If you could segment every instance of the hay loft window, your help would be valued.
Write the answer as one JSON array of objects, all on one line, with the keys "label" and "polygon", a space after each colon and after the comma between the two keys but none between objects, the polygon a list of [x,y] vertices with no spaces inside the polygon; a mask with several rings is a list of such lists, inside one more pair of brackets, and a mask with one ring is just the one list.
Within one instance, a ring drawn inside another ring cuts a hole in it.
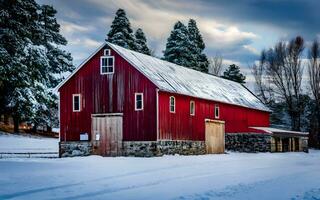
[{"label": "hay loft window", "polygon": [[216,103],[214,111],[215,115],[215,118],[218,119],[220,114],[219,107],[218,103],[217,105]]},{"label": "hay loft window", "polygon": [[143,110],[143,93],[135,93],[135,109],[136,111]]},{"label": "hay loft window", "polygon": [[175,113],[175,98],[176,97],[170,96],[169,101],[170,109],[170,113]]},{"label": "hay loft window", "polygon": [[190,101],[190,115],[193,116],[195,115],[195,102],[194,101]]},{"label": "hay loft window", "polygon": [[111,50],[109,49],[104,49],[104,56],[111,56]]},{"label": "hay loft window", "polygon": [[80,112],[81,110],[81,100],[80,96],[81,98],[80,94],[73,94],[73,112]]},{"label": "hay loft window", "polygon": [[105,74],[113,74],[114,72],[114,56],[102,56],[100,62],[100,74],[104,75]]}]

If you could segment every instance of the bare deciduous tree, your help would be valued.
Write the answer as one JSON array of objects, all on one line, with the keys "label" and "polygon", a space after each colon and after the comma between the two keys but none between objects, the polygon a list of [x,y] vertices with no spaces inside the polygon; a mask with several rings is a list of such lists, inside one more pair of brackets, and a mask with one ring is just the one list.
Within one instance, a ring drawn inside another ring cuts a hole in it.
[{"label": "bare deciduous tree", "polygon": [[271,105],[270,104],[273,100],[273,93],[269,83],[267,80],[268,80],[268,76],[266,74],[265,66],[266,56],[266,52],[264,51],[262,51],[260,60],[258,64],[253,64],[252,69],[252,73],[254,77],[255,81],[255,87],[257,92],[257,96],[267,105]]},{"label": "bare deciduous tree", "polygon": [[309,77],[309,82],[312,93],[313,99],[314,97],[315,107],[314,114],[315,120],[311,120],[310,135],[310,136],[311,141],[309,142],[318,146],[320,141],[320,135],[319,131],[320,125],[320,50],[319,41],[315,40],[312,45],[310,49],[309,56],[309,63],[308,67]]},{"label": "bare deciduous tree", "polygon": [[[301,114],[304,109],[302,97],[301,85],[303,72],[303,67],[301,64],[302,57],[302,53],[304,48],[304,41],[302,37],[299,36],[287,43],[285,42],[280,42],[275,45],[275,47],[270,49],[262,54],[260,62],[260,66],[256,66],[254,70],[254,75],[258,77],[257,79],[257,85],[263,85],[260,79],[264,72],[275,96],[281,98],[286,104],[286,108],[287,112],[290,117],[291,125],[291,130],[300,130],[301,124]],[[265,91],[265,88],[260,86],[260,91]]]},{"label": "bare deciduous tree", "polygon": [[311,47],[309,55],[309,64],[308,68],[310,83],[309,81],[313,96],[316,101],[318,105],[319,108],[320,106],[320,50],[319,43],[318,41],[314,41]]},{"label": "bare deciduous tree", "polygon": [[214,57],[210,58],[209,57],[209,62],[208,73],[218,76],[220,76],[222,68],[223,59],[221,55],[217,54]]}]

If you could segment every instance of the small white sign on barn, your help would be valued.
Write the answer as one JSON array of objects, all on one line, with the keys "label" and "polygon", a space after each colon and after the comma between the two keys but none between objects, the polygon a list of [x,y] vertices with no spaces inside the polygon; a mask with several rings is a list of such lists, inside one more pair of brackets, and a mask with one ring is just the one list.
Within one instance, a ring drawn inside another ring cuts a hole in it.
[{"label": "small white sign on barn", "polygon": [[83,141],[88,141],[89,137],[88,139],[88,133],[81,133],[80,136],[80,140]]},{"label": "small white sign on barn", "polygon": [[97,131],[95,135],[95,140],[98,141],[100,140],[100,135]]}]

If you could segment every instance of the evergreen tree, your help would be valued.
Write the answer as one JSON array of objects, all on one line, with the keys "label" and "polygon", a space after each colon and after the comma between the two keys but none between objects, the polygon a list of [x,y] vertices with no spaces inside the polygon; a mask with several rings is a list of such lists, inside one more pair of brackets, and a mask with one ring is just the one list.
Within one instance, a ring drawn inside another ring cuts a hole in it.
[{"label": "evergreen tree", "polygon": [[3,85],[0,88],[2,97],[5,101],[1,100],[2,107],[14,117],[15,132],[18,132],[18,126],[20,120],[35,122],[40,118],[46,125],[49,121],[45,118],[55,115],[47,111],[52,109],[52,104],[56,104],[57,97],[50,91],[55,87],[60,80],[56,76],[64,72],[73,70],[71,55],[63,50],[60,50],[58,45],[66,45],[66,40],[59,33],[59,26],[56,22],[55,16],[56,12],[51,6],[40,6],[33,0],[26,0],[22,1],[0,1],[0,6],[2,9],[2,16],[0,19],[0,50],[1,54],[0,63],[0,81]]},{"label": "evergreen tree", "polygon": [[120,46],[130,49],[135,50],[134,39],[133,32],[131,28],[131,25],[128,19],[124,10],[119,8],[114,19],[112,23],[111,28],[108,34],[107,35],[107,41]]},{"label": "evergreen tree", "polygon": [[228,67],[223,74],[222,78],[223,78],[237,82],[241,83],[245,83],[245,81],[246,77],[240,72],[240,70],[239,66],[238,66],[234,64],[233,64]]},{"label": "evergreen tree", "polygon": [[147,55],[151,55],[151,52],[147,45],[147,41],[144,33],[141,28],[138,28],[135,33],[135,49],[136,51]]},{"label": "evergreen tree", "polygon": [[191,44],[189,39],[188,30],[186,26],[182,23],[179,21],[174,25],[174,29],[172,30],[170,35],[168,39],[167,38],[166,48],[164,52],[164,56],[163,59],[176,64],[183,66],[192,68],[193,66],[192,65],[190,53],[190,46]]},{"label": "evergreen tree", "polygon": [[190,52],[192,55],[192,63],[191,67],[199,71],[206,72],[208,72],[209,61],[208,61],[207,57],[203,52],[205,48],[205,44],[198,28],[195,20],[194,19],[190,19],[188,23],[188,26],[189,38],[191,42],[191,46],[190,47],[191,51]]}]

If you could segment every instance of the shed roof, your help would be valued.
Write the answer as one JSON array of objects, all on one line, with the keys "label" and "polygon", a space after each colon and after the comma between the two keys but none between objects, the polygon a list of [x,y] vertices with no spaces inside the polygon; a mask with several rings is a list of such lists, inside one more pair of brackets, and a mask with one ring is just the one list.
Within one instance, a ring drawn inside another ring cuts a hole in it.
[{"label": "shed roof", "polygon": [[266,127],[248,127],[250,128],[263,131],[267,133],[274,134],[274,135],[278,135],[295,136],[302,136],[306,137],[310,134],[307,132],[294,131],[279,129],[280,128]]},{"label": "shed roof", "polygon": [[233,81],[228,80],[209,74],[201,72],[165,61],[158,58],[139,53],[107,42],[109,46],[135,67],[155,84],[160,90],[175,93],[191,96],[204,99],[227,103],[264,111],[270,111],[254,94],[241,84]]}]

